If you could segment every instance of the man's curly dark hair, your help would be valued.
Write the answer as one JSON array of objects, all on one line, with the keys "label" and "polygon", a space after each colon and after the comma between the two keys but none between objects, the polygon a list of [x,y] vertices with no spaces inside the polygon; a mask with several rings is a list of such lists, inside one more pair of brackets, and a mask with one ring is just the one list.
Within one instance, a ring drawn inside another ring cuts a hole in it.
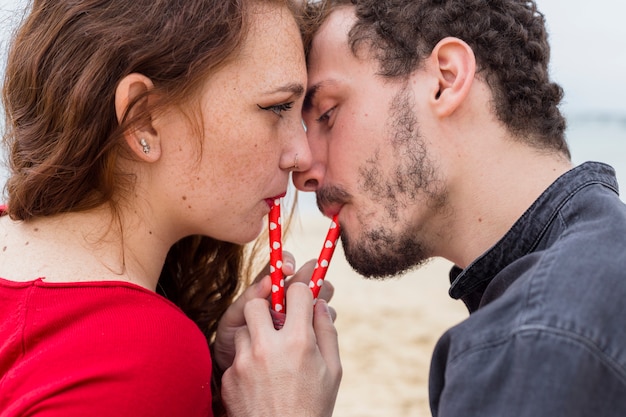
[{"label": "man's curly dark hair", "polygon": [[550,51],[544,17],[538,10],[534,1],[518,0],[324,0],[310,3],[302,28],[306,52],[310,50],[313,37],[330,12],[336,8],[346,5],[355,5],[357,21],[349,33],[350,46],[355,54],[360,47],[366,46],[379,63],[379,75],[390,78],[405,77],[417,70],[439,41],[448,36],[460,38],[471,47],[476,57],[479,75],[491,88],[493,96],[493,109],[499,120],[517,137],[540,149],[554,149],[570,156],[565,137],[566,122],[558,107],[563,97],[563,88],[550,80],[548,68]]}]

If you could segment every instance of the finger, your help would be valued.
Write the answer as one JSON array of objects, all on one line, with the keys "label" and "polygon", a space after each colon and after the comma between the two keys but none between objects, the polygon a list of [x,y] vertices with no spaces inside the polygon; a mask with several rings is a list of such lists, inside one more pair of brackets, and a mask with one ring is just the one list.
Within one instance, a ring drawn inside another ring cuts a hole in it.
[{"label": "finger", "polygon": [[245,324],[244,316],[243,312],[246,304],[250,301],[257,298],[265,298],[269,297],[271,290],[271,282],[270,277],[266,274],[260,281],[253,284],[244,291],[242,295],[237,298],[233,303],[230,308],[226,310],[221,320],[222,325],[229,327],[237,327]]},{"label": "finger", "polygon": [[248,330],[245,326],[238,329],[233,338],[236,350],[234,361],[224,370],[222,377],[223,387],[225,387],[229,384],[225,381],[236,379],[237,368],[246,365],[241,365],[248,362],[248,358],[251,354],[251,338]]},{"label": "finger", "polygon": [[313,299],[309,286],[301,282],[295,282],[287,289],[287,315],[284,328],[297,326],[302,329],[310,326],[313,319]]},{"label": "finger", "polygon": [[341,363],[339,353],[338,334],[333,322],[334,322],[329,305],[323,300],[318,300],[315,306],[314,313],[313,323],[319,349],[321,354],[329,369],[337,376],[341,376]]},{"label": "finger", "polygon": [[251,342],[251,336],[249,331],[247,327],[243,326],[236,331],[234,338],[235,345],[237,354],[235,355],[240,355],[244,352],[248,352],[250,350]]},{"label": "finger", "polygon": [[270,313],[270,303],[265,299],[261,299],[257,298],[252,300],[247,303],[244,309],[244,315],[248,330],[251,338],[256,340],[263,332],[270,328],[274,331],[274,327]]},{"label": "finger", "polygon": [[247,302],[258,297],[266,297],[271,290],[271,285],[269,277],[258,283],[254,284],[244,291],[226,311],[220,320],[217,333],[213,345],[214,360],[217,366],[223,370],[231,366],[234,357],[236,353],[234,342],[234,338],[237,330],[246,324],[244,313],[244,309]]},{"label": "finger", "polygon": [[312,274],[316,264],[316,259],[311,259],[304,264],[286,284],[287,286],[293,283],[297,282],[304,283],[307,285],[309,284]]},{"label": "finger", "polygon": [[289,276],[294,275],[296,271],[295,266],[296,264],[294,255],[291,252],[287,251],[283,251],[283,264],[282,269],[283,273],[285,276]]},{"label": "finger", "polygon": [[329,306],[328,305],[330,312],[331,318],[334,324],[335,320],[336,322],[337,317],[337,313],[335,309],[333,307]]},{"label": "finger", "polygon": [[331,300],[334,294],[335,290],[335,289],[331,282],[327,280],[324,280],[324,282],[321,288],[319,293],[318,298],[323,299],[327,302]]}]

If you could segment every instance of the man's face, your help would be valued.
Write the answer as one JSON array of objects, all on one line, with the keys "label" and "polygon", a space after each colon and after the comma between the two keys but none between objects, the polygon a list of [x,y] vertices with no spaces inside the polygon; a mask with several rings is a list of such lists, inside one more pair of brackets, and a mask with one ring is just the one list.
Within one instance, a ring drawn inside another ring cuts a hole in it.
[{"label": "man's face", "polygon": [[420,132],[424,118],[420,116],[420,106],[412,80],[387,80],[377,75],[378,66],[365,49],[355,56],[349,48],[347,34],[354,20],[353,7],[343,7],[333,12],[315,37],[309,57],[308,99],[302,113],[313,158],[311,169],[294,174],[294,182],[300,190],[316,191],[319,209],[329,217],[337,213],[342,227],[342,241],[347,260],[355,270],[365,276],[382,277],[397,274],[420,264],[433,255],[431,237],[437,235],[437,223],[430,221],[444,213],[447,196],[435,162],[431,155],[429,142]]}]

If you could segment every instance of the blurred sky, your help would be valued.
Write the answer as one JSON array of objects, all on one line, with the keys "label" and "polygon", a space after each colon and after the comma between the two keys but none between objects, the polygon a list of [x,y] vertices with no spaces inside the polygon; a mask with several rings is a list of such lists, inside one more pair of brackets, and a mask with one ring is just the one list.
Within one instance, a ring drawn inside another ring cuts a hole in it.
[{"label": "blurred sky", "polygon": [[[539,8],[546,16],[552,47],[552,59],[551,72],[554,80],[562,85],[566,93],[564,108],[565,113],[570,115],[590,112],[614,114],[622,119],[626,116],[626,46],[626,3],[619,0],[537,0]],[[25,6],[25,0],[0,0],[0,51],[4,58],[7,33],[20,16],[15,11]]]}]

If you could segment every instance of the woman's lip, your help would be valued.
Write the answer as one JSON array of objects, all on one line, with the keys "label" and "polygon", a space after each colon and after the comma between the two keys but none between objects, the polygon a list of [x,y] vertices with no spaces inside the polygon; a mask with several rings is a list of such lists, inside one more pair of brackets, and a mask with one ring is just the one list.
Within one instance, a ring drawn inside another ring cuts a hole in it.
[{"label": "woman's lip", "polygon": [[286,192],[285,192],[281,194],[270,198],[266,198],[265,200],[269,207],[271,208],[274,204],[275,200],[282,198],[286,196]]}]

